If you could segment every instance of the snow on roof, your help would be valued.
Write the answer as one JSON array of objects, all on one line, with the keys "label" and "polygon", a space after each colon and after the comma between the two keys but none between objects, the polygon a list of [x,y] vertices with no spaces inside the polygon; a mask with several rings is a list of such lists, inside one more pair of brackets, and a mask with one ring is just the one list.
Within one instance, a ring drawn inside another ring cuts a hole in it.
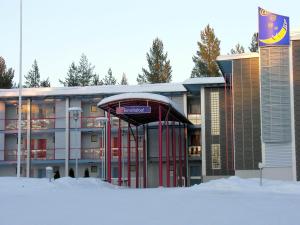
[{"label": "snow on roof", "polygon": [[259,57],[259,53],[255,52],[250,52],[252,53],[244,53],[238,54],[226,55],[222,55],[218,56],[216,60],[218,61],[231,60],[245,58],[250,58]]},{"label": "snow on roof", "polygon": [[101,100],[97,105],[99,107],[108,103],[112,102],[125,100],[130,99],[130,100],[137,99],[141,99],[157,101],[170,105],[177,111],[185,117],[185,115],[181,109],[175,102],[168,98],[168,97],[157,94],[149,93],[123,93],[125,94],[120,94],[107,97]]},{"label": "snow on roof", "polygon": [[184,81],[183,84],[223,84],[224,82],[224,78],[222,77],[199,77],[195,78],[190,78]]},{"label": "snow on roof", "polygon": [[[186,88],[180,83],[159,83],[155,84],[130,85],[110,85],[96,86],[74,87],[61,87],[39,88],[22,88],[22,96],[28,97],[35,96],[57,96],[64,95],[62,96],[68,95],[66,96],[73,95],[82,95],[105,94],[115,94],[133,92],[157,92],[161,93],[166,92],[164,93],[175,92],[187,92]],[[0,89],[0,97],[17,97],[19,93],[19,89]]]},{"label": "snow on roof", "polygon": [[295,30],[291,32],[291,40],[300,40],[300,30]]}]

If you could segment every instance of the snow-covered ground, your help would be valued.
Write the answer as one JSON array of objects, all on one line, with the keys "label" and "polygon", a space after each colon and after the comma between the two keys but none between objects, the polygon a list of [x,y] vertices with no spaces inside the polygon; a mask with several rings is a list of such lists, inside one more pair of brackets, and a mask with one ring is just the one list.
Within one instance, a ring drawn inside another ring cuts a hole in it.
[{"label": "snow-covered ground", "polygon": [[233,225],[300,225],[300,183],[272,181],[264,181],[264,186],[260,188],[258,179],[241,179],[237,177],[217,180],[187,188],[171,188],[135,189],[119,188],[102,182],[97,179],[87,178],[78,179],[62,178],[49,183],[47,179],[5,178],[0,178],[0,225],[103,225],[117,224],[124,225]]}]

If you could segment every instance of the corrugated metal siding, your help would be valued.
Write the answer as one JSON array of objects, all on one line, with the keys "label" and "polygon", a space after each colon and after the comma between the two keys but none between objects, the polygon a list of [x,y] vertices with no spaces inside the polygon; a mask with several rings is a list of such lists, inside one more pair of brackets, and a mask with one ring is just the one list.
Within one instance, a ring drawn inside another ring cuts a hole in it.
[{"label": "corrugated metal siding", "polygon": [[246,170],[257,169],[258,162],[262,161],[261,160],[260,117],[260,102],[259,79],[259,64],[258,57],[254,58],[246,58],[233,60],[233,78],[234,100],[234,123],[235,157],[235,168],[238,170]]},{"label": "corrugated metal siding", "polygon": [[266,166],[275,167],[284,167],[292,165],[291,125],[290,81],[289,70],[289,47],[269,47],[260,49],[261,57],[261,96],[262,118],[262,139],[265,144],[265,160]]},{"label": "corrugated metal siding", "polygon": [[294,105],[295,125],[295,137],[296,157],[296,162],[297,180],[300,181],[300,42],[299,40],[297,41],[293,41],[293,47],[292,51],[293,57],[293,63],[294,91]]}]

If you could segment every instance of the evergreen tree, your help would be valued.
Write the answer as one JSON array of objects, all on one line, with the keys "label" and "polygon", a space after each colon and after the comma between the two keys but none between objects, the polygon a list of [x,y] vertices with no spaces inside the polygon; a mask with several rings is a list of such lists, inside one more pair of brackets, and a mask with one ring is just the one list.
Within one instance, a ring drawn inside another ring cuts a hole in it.
[{"label": "evergreen tree", "polygon": [[67,78],[66,76],[65,81],[63,81],[59,79],[59,82],[63,84],[65,86],[80,86],[80,79],[77,69],[77,67],[73,61],[69,68],[67,75]]},{"label": "evergreen tree", "polygon": [[3,59],[0,55],[0,89],[9,89],[13,87],[14,70],[12,68],[6,69],[6,64],[4,58]]},{"label": "evergreen tree", "polygon": [[258,34],[259,33],[255,32],[252,37],[251,43],[249,47],[250,52],[258,52]]},{"label": "evergreen tree", "polygon": [[146,54],[148,65],[149,70],[142,68],[142,74],[139,74],[137,78],[137,82],[140,84],[145,83],[166,83],[171,81],[172,79],[172,69],[170,64],[170,60],[167,59],[167,53],[168,52],[164,53],[164,48],[163,43],[160,39],[156,38],[153,42],[151,49],[150,47],[150,52]]},{"label": "evergreen tree", "polygon": [[119,84],[124,85],[128,85],[128,81],[125,73],[123,73],[122,76],[121,83]]},{"label": "evergreen tree", "polygon": [[191,77],[215,76],[220,76],[219,69],[217,65],[215,60],[220,54],[220,40],[215,36],[214,29],[207,25],[200,35],[201,41],[197,42],[199,49],[196,54],[192,59],[195,64],[193,69],[191,73]]},{"label": "evergreen tree", "polygon": [[77,71],[79,76],[80,81],[80,85],[83,86],[87,86],[92,85],[92,80],[94,79],[95,75],[93,71],[95,67],[91,65],[88,60],[86,56],[87,55],[82,54],[80,59],[79,64],[77,67]]},{"label": "evergreen tree", "polygon": [[231,54],[240,54],[245,52],[244,47],[238,43],[239,44],[236,44],[234,49],[231,49]]},{"label": "evergreen tree", "polygon": [[67,76],[63,82],[63,80],[59,80],[59,82],[63,84],[65,86],[82,86],[99,85],[100,80],[94,72],[93,72],[95,67],[90,64],[86,56],[83,53],[79,61],[78,67],[73,61],[69,68],[69,70],[67,74]]},{"label": "evergreen tree", "polygon": [[110,67],[107,74],[104,78],[103,83],[106,85],[115,85],[116,83],[116,78],[112,75],[112,71]]},{"label": "evergreen tree", "polygon": [[41,81],[40,83],[40,87],[50,87],[50,84],[49,77],[46,79]]},{"label": "evergreen tree", "polygon": [[30,71],[28,72],[27,77],[25,74],[25,87],[31,88],[34,87],[40,87],[40,74],[38,65],[36,60],[34,60],[34,62]]},{"label": "evergreen tree", "polygon": [[91,85],[94,86],[104,85],[103,84],[102,78],[101,80],[99,76],[99,75],[95,74],[92,80],[92,81]]}]

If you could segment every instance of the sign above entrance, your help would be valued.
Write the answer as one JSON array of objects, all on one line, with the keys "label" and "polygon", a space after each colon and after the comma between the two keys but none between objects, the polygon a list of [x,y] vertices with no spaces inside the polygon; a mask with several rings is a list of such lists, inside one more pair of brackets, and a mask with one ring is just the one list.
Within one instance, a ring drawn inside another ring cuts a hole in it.
[{"label": "sign above entrance", "polygon": [[259,28],[258,39],[259,47],[270,46],[289,46],[290,42],[289,25],[289,17],[280,15],[273,13],[261,8],[258,8],[259,18]]},{"label": "sign above entrance", "polygon": [[151,107],[149,106],[124,106],[120,107],[117,107],[116,110],[116,114],[146,114],[151,113]]}]

